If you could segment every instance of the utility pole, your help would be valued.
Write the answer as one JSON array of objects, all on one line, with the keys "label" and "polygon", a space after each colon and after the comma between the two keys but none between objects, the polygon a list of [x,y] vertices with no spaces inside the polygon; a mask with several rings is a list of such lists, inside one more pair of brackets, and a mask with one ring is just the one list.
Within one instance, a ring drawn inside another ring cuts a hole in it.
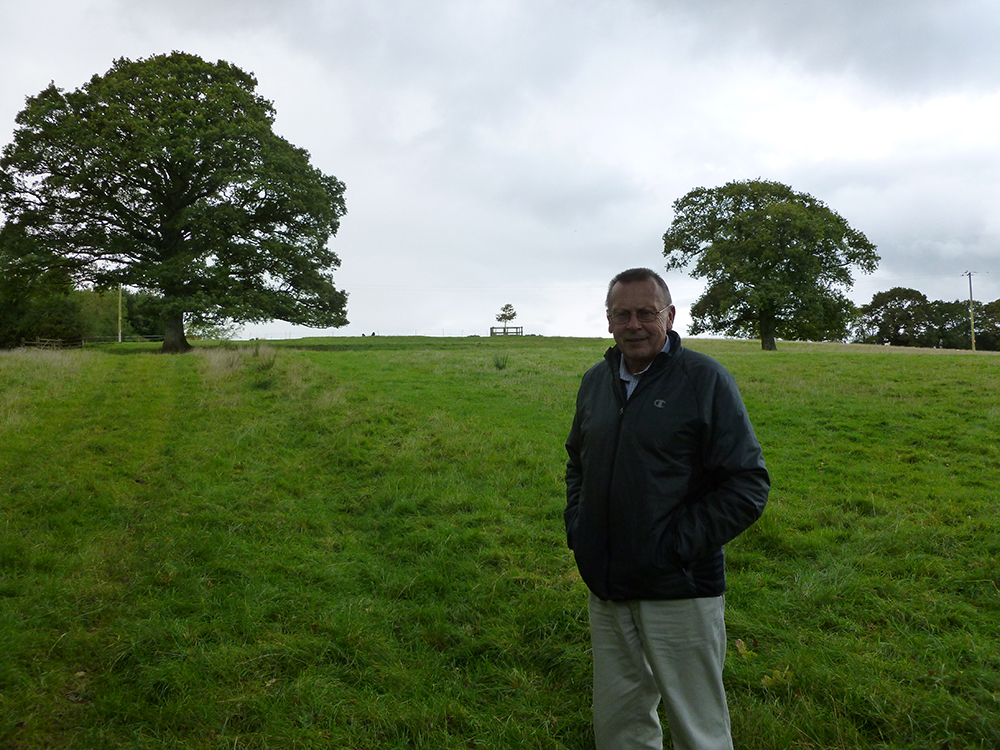
[{"label": "utility pole", "polygon": [[967,271],[964,275],[969,277],[969,289],[970,291],[969,306],[971,337],[971,348],[974,352],[976,349],[976,343],[974,317],[973,306],[973,295],[972,278],[975,272]]}]

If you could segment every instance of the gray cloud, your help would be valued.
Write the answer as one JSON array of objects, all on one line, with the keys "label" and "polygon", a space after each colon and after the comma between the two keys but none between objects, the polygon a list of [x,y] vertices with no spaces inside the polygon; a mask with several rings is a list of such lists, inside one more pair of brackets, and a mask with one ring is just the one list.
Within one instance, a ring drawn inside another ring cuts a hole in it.
[{"label": "gray cloud", "polygon": [[[981,299],[1000,298],[998,199],[1000,68],[996,46],[1000,9],[987,1],[801,0],[507,0],[492,3],[349,0],[232,1],[212,0],[40,0],[0,7],[0,144],[6,141],[25,98],[51,81],[74,89],[121,55],[134,58],[180,49],[210,59],[226,59],[258,75],[261,94],[275,101],[278,132],[311,152],[315,165],[347,182],[348,214],[333,245],[343,261],[337,281],[350,292],[348,333],[483,333],[503,303],[513,303],[528,331],[556,335],[605,335],[601,308],[606,280],[626,266],[663,266],[660,237],[671,221],[671,203],[693,187],[756,177],[780,180],[823,199],[878,244],[883,260],[877,274],[859,278],[853,297],[863,303],[877,290],[904,284],[941,300],[961,297],[962,271],[976,270]],[[681,273],[669,279],[680,306],[679,324],[701,287]],[[278,323],[265,331],[284,336],[292,327]]]},{"label": "gray cloud", "polygon": [[789,64],[797,64],[814,73],[854,76],[892,96],[913,95],[958,89],[993,90],[1000,82],[1000,50],[994,41],[1000,36],[1000,25],[994,4],[988,0],[801,0],[721,0],[711,3],[677,0],[663,4],[665,14],[682,18],[697,29],[697,46],[717,54],[748,55],[771,54]]}]

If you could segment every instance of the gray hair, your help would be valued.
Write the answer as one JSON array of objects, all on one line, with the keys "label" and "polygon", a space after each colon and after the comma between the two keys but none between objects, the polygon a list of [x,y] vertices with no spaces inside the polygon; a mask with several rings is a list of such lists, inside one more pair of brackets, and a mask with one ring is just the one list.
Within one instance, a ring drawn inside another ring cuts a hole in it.
[{"label": "gray hair", "polygon": [[613,288],[618,283],[633,283],[651,280],[655,282],[662,294],[666,306],[672,305],[672,299],[668,286],[661,276],[653,270],[646,268],[632,268],[619,273],[611,281],[608,287],[606,298],[606,308],[610,308],[610,300]]}]

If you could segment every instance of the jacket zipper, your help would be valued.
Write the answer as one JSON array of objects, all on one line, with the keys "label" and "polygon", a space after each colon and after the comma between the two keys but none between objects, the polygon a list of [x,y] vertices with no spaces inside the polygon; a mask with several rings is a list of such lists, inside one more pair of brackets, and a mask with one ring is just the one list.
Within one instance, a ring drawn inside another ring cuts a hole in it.
[{"label": "jacket zipper", "polygon": [[606,495],[608,499],[606,526],[607,530],[606,541],[606,552],[605,589],[609,596],[612,592],[611,581],[612,549],[612,535],[611,531],[612,519],[612,509],[611,504],[615,473],[618,463],[618,454],[624,414],[624,410],[628,402],[622,391],[622,387],[614,363],[614,356],[607,363],[612,372],[611,384],[619,405],[617,425],[614,440],[612,468],[609,477],[609,485]]}]

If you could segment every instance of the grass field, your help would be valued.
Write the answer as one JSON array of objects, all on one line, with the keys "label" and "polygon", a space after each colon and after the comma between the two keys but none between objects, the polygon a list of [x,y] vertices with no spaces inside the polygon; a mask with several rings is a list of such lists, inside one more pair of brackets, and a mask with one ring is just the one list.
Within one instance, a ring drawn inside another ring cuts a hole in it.
[{"label": "grass field", "polygon": [[[0,352],[0,748],[590,748],[587,598],[563,539],[564,443],[581,374],[602,355],[606,341],[582,339],[426,339],[414,338],[318,339],[197,349],[187,356],[161,356],[138,344],[64,352]],[[769,354],[752,342],[690,341],[690,347],[712,354],[737,376],[773,476],[771,502],[761,522],[727,548],[729,564],[727,681],[737,748],[811,748],[1000,748],[1000,374],[1000,358],[993,355],[790,343]]]}]

